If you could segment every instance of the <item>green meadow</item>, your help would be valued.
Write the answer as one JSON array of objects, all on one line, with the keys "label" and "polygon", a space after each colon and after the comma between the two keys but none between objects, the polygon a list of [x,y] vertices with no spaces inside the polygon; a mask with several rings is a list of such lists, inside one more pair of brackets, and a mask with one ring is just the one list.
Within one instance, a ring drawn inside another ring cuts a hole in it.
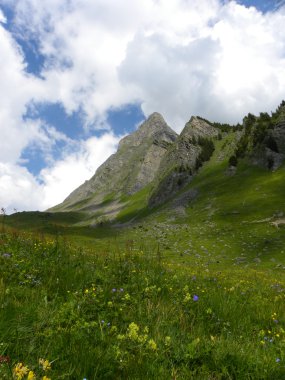
[{"label": "green meadow", "polygon": [[[209,162],[205,164],[193,181],[182,192],[195,189],[197,195],[184,207],[173,208],[171,202],[158,209],[146,210],[146,193],[142,192],[127,200],[127,205],[115,224],[107,224],[92,228],[81,226],[82,215],[78,213],[21,213],[2,217],[0,241],[0,379],[88,380],[103,379],[189,379],[224,380],[228,379],[277,380],[285,379],[285,266],[284,253],[285,177],[284,166],[274,172],[254,167],[241,160],[234,175],[228,173],[227,162],[218,159],[224,141],[216,141],[218,148]],[[135,210],[139,216],[130,223],[125,223],[134,218]]]}]

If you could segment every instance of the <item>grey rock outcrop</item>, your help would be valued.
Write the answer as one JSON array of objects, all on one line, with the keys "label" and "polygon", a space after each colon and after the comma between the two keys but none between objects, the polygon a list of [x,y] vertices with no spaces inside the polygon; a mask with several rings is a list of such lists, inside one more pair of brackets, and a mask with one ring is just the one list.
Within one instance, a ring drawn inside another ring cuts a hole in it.
[{"label": "grey rock outcrop", "polygon": [[197,169],[197,160],[202,150],[201,146],[199,143],[199,138],[210,139],[217,137],[219,133],[219,131],[207,122],[197,117],[191,117],[190,121],[185,126],[180,135],[173,146],[170,148],[161,161],[158,173],[157,184],[152,193],[149,202],[149,206],[154,207],[166,201],[170,196],[174,194],[187,184],[191,182],[194,173]]},{"label": "grey rock outcrop", "polygon": [[77,210],[91,212],[100,209],[103,214],[105,211],[105,204],[107,199],[116,203],[116,209],[119,210],[118,201],[122,195],[130,195],[140,190],[153,181],[156,176],[160,166],[161,161],[168,149],[177,139],[177,135],[166,123],[161,115],[157,113],[153,113],[135,132],[125,137],[120,141],[117,152],[111,156],[97,170],[94,176],[74,191],[65,199],[63,203],[50,210],[53,211],[62,211]]}]

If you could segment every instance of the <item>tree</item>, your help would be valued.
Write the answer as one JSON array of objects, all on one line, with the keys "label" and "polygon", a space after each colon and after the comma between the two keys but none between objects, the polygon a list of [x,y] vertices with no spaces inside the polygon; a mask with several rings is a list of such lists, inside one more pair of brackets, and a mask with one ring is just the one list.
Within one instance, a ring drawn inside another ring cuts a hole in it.
[{"label": "tree", "polygon": [[237,157],[234,155],[232,155],[229,159],[229,165],[232,166],[236,167],[238,162]]},{"label": "tree", "polygon": [[4,233],[5,227],[4,228],[5,222],[6,210],[3,206],[1,209],[2,221],[2,233]]}]

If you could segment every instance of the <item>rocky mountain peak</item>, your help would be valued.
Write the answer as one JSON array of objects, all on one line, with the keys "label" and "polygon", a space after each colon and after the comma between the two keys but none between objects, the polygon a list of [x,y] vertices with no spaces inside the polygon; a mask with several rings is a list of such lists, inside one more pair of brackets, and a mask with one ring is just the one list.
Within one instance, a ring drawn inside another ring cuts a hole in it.
[{"label": "rocky mountain peak", "polygon": [[165,130],[169,130],[170,129],[164,119],[162,115],[157,112],[154,112],[142,123],[138,129],[138,131],[145,131],[151,134],[153,134],[159,131]]},{"label": "rocky mountain peak", "polygon": [[163,117],[160,113],[156,112],[152,112],[154,113],[150,114],[146,121],[148,121],[148,122],[156,124],[157,123],[165,123],[165,121]]},{"label": "rocky mountain peak", "polygon": [[138,146],[150,139],[155,139],[158,135],[162,137],[163,134],[164,140],[169,141],[174,141],[177,136],[175,132],[168,126],[161,114],[154,112],[142,123],[136,131],[122,139],[119,144],[119,150],[127,146]]},{"label": "rocky mountain peak", "polygon": [[190,138],[194,137],[196,138],[200,136],[201,137],[205,137],[209,138],[214,137],[218,135],[219,131],[205,120],[197,116],[192,116],[188,123],[187,122],[180,136]]},{"label": "rocky mountain peak", "polygon": [[[178,136],[166,123],[163,118],[159,113],[155,112],[148,117],[137,130],[122,139],[119,144],[118,151],[107,159],[97,170],[93,177],[87,181],[69,195],[62,204],[55,207],[53,211],[79,210],[96,215],[97,212],[101,214],[107,214],[110,218],[119,212],[122,205],[121,197],[127,195],[133,194],[142,189],[152,182],[157,176],[161,161],[167,152],[169,147],[175,142]],[[103,202],[107,195],[109,198],[107,205]]]}]

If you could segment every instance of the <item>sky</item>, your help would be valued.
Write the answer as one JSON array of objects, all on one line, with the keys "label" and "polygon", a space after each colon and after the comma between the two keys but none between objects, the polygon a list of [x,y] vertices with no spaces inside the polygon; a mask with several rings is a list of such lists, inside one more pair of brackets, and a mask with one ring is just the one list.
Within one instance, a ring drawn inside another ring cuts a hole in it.
[{"label": "sky", "polygon": [[11,213],[16,211],[45,210],[63,201],[75,188],[93,176],[97,168],[116,150],[120,139],[137,128],[139,124],[153,112],[160,112],[173,129],[179,133],[192,115],[198,115],[213,121],[237,123],[248,113],[272,112],[285,97],[285,0],[101,0],[0,0],[0,207]]}]

